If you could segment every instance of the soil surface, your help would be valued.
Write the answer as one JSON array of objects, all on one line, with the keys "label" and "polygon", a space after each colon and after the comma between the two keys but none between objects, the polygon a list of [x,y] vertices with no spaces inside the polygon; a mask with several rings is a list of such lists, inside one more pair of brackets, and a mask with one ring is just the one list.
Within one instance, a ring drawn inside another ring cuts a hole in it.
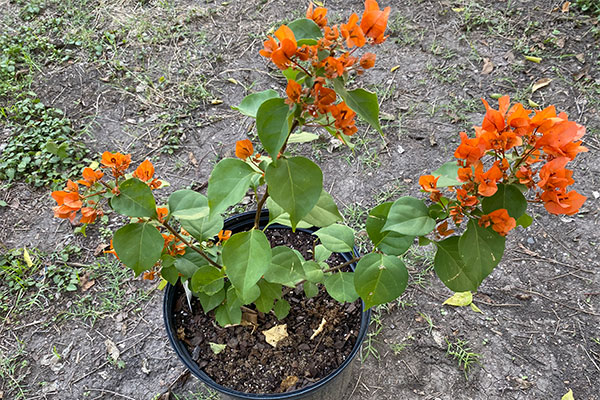
[{"label": "soil surface", "polygon": [[[179,287],[175,309],[175,324],[178,337],[183,340],[190,353],[201,369],[220,385],[247,393],[270,393],[285,392],[303,388],[328,375],[344,362],[352,351],[360,329],[361,313],[361,302],[340,304],[331,298],[322,287],[315,297],[307,299],[301,286],[283,296],[292,305],[288,316],[278,321],[273,313],[266,314],[250,310],[245,317],[246,326],[223,328],[215,324],[213,312],[204,313],[198,300],[194,298],[190,315],[183,287]],[[309,258],[314,239],[311,235],[300,231],[293,235],[290,229],[268,229],[266,233],[273,246],[283,245],[300,251],[305,258]],[[264,331],[282,325],[286,326],[287,337],[278,342],[275,347],[265,341]],[[226,345],[217,355],[211,348],[210,343]],[[345,260],[338,256],[329,261],[332,267]],[[321,325],[322,331],[313,337]],[[323,318],[327,322],[322,325]]]},{"label": "soil surface", "polygon": [[[362,124],[354,137],[357,149],[353,153],[324,138],[295,150],[323,165],[325,187],[333,195],[346,219],[362,237],[367,211],[382,201],[419,193],[418,178],[451,159],[461,132],[481,123],[485,111],[480,99],[485,98],[495,108],[494,94],[503,94],[532,107],[553,105],[587,128],[584,144],[590,150],[568,165],[574,170],[575,189],[589,198],[577,216],[551,217],[541,206],[531,205],[532,226],[509,233],[505,257],[473,297],[481,312],[441,305],[452,293],[433,275],[431,248],[412,249],[405,258],[410,274],[409,288],[399,300],[377,310],[361,353],[363,362],[352,384],[350,400],[559,399],[571,389],[576,400],[600,400],[600,162],[600,26],[597,17],[561,0],[485,0],[380,0],[380,6],[392,6],[387,41],[377,48],[377,65],[357,80],[379,95],[383,138]],[[308,2],[302,0],[190,1],[186,0],[54,1],[0,1],[0,31],[10,34],[40,21],[67,21],[61,29],[33,29],[31,34],[70,51],[69,56],[45,60],[33,51],[33,89],[46,105],[62,109],[77,129],[88,129],[82,139],[96,155],[106,150],[131,153],[135,164],[151,157],[158,175],[172,183],[163,193],[188,186],[204,192],[213,163],[233,154],[235,141],[252,137],[252,121],[231,110],[251,90],[275,89],[284,94],[285,83],[258,53],[266,34],[285,18],[302,16]],[[52,219],[50,188],[36,189],[22,182],[1,185],[0,196],[0,252],[27,247],[44,272],[57,265],[75,272],[76,290],[66,291],[38,270],[33,277],[46,285],[21,291],[9,288],[4,277],[0,282],[1,305],[0,334],[0,399],[217,399],[187,374],[168,343],[162,322],[162,295],[157,282],[138,281],[128,272],[114,284],[118,271],[101,251],[110,239],[106,232],[116,226],[114,219],[87,229],[87,239],[77,234],[68,222]],[[362,0],[327,0],[330,20],[345,23],[352,12],[362,13]],[[82,250],[63,261],[48,254],[77,245]],[[532,93],[533,85],[546,77],[553,81]],[[1,142],[8,140],[10,129],[0,126]],[[70,42],[62,41],[64,35],[74,35]]]}]

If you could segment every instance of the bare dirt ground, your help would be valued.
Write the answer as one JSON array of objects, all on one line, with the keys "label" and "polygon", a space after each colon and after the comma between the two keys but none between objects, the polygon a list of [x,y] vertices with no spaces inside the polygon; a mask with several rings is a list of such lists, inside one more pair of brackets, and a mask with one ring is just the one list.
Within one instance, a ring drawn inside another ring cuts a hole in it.
[{"label": "bare dirt ground", "polygon": [[[473,298],[483,313],[441,305],[451,294],[432,273],[430,253],[419,249],[410,255],[411,283],[401,300],[377,311],[354,383],[351,400],[416,399],[559,399],[571,388],[577,400],[600,400],[600,192],[600,103],[600,24],[597,17],[559,1],[535,0],[464,1],[393,0],[379,4],[392,7],[388,40],[378,49],[376,67],[360,79],[380,97],[385,138],[363,127],[356,136],[357,150],[355,155],[324,140],[303,147],[303,152],[323,163],[325,182],[346,217],[360,232],[369,209],[379,200],[418,191],[417,178],[450,159],[459,141],[457,133],[481,122],[484,110],[480,97],[494,103],[493,94],[509,94],[513,100],[555,106],[589,129],[583,143],[591,150],[574,161],[575,189],[589,198],[577,216],[550,217],[542,207],[532,207],[534,223],[510,235],[505,258]],[[30,53],[36,65],[30,87],[46,105],[63,110],[94,156],[105,150],[131,152],[137,163],[150,156],[159,174],[177,188],[190,187],[202,191],[213,162],[232,154],[235,141],[251,135],[251,121],[230,110],[251,90],[284,89],[282,81],[258,54],[265,33],[283,20],[302,16],[306,1],[263,0],[231,1],[128,0],[0,1],[0,34],[22,36],[24,27],[43,27],[31,35],[37,40],[47,39],[63,58],[44,59],[46,53]],[[0,286],[2,304],[0,323],[0,399],[153,399],[170,391],[172,399],[213,399],[194,378],[177,379],[185,371],[169,346],[162,323],[162,292],[153,284],[132,279],[117,283],[129,273],[98,252],[98,245],[106,245],[114,220],[88,227],[88,238],[73,234],[70,224],[52,218],[49,190],[18,181],[0,188],[0,248],[6,253],[26,246],[37,266],[66,265],[52,253],[68,254],[67,268],[77,272],[74,291],[56,282],[21,290],[6,286],[6,273]],[[341,22],[364,8],[361,1],[328,0],[329,19]],[[0,118],[0,143],[9,141],[12,127]],[[532,95],[532,84],[546,77],[553,81]],[[113,342],[120,353],[116,362],[106,356]],[[452,352],[459,352],[471,367],[466,372]],[[73,277],[63,271],[52,276]]]}]

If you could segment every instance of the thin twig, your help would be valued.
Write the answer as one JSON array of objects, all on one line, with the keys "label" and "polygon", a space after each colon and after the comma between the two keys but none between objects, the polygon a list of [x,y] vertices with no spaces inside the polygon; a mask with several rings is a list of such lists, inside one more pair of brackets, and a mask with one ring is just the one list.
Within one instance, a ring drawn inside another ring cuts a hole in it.
[{"label": "thin twig", "polygon": [[183,243],[190,248],[195,251],[208,261],[211,265],[219,269],[223,267],[214,261],[199,248],[188,241],[184,238],[172,227],[166,222],[160,222],[166,228],[179,240]]}]

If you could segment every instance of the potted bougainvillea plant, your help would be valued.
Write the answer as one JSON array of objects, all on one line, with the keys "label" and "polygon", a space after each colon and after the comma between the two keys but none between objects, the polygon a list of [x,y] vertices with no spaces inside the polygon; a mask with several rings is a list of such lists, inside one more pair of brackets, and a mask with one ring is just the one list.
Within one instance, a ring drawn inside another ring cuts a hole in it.
[{"label": "potted bougainvillea plant", "polygon": [[[413,245],[429,245],[435,248],[434,272],[451,291],[474,292],[502,259],[506,235],[518,225],[527,227],[533,219],[527,214],[527,202],[542,203],[550,214],[575,214],[587,198],[568,188],[575,182],[567,164],[586,149],[580,145],[585,129],[551,107],[532,111],[501,96],[497,110],[483,100],[486,111],[482,124],[474,128],[474,134],[460,133],[461,142],[454,154],[455,159],[419,179],[421,198],[403,197],[377,205],[368,215],[365,226],[373,251],[360,256],[354,249],[355,231],[344,223],[331,194],[324,189],[322,170],[311,159],[289,153],[289,146],[319,137],[300,128],[316,126],[319,134],[338,139],[351,148],[357,115],[381,134],[377,95],[354,85],[352,78],[374,66],[376,56],[364,49],[384,42],[390,7],[381,10],[375,0],[366,0],[363,16],[352,14],[347,23],[329,26],[325,8],[310,6],[305,17],[281,26],[265,42],[260,54],[275,65],[287,80],[285,94],[270,90],[250,94],[234,109],[256,120],[257,144],[245,139],[235,143],[235,158],[226,158],[217,163],[209,177],[206,195],[190,190],[176,190],[165,200],[157,200],[154,194],[164,183],[155,177],[153,164],[146,159],[130,173],[131,155],[104,152],[98,169],[84,168],[82,180],[67,183],[65,190],[53,192],[55,216],[89,225],[108,208],[131,219],[114,233],[110,251],[137,274],[151,280],[158,276],[170,284],[167,312],[180,315],[164,317],[172,327],[171,339],[207,383],[234,398],[301,398],[320,385],[312,364],[293,359],[304,352],[315,358],[327,332],[338,331],[339,318],[321,310],[310,324],[309,344],[285,344],[294,331],[306,333],[292,323],[311,317],[312,298],[325,294],[325,308],[361,301],[356,312],[397,299],[407,287],[408,273],[401,256]],[[248,389],[236,384],[236,372],[226,373],[221,363],[206,376],[211,365],[196,351],[211,354],[220,362],[237,353],[263,364],[245,366],[275,384],[266,395],[264,388]],[[271,348],[290,348],[292,361],[307,370],[293,373],[281,372],[259,355]],[[334,369],[353,357],[361,341],[358,325],[332,341],[334,347],[344,348],[349,336],[354,337],[348,353],[333,357]],[[205,323],[193,316],[196,325],[209,326],[218,333],[205,332],[201,338],[189,338],[188,325],[177,325],[181,315],[207,312]],[[251,192],[255,198],[257,211],[225,221],[223,215]],[[229,333],[260,337],[261,343],[249,346],[223,337]],[[309,238],[303,250],[281,238],[302,233]],[[295,307],[302,311],[291,320],[288,314]],[[367,325],[363,316],[362,336]]]}]

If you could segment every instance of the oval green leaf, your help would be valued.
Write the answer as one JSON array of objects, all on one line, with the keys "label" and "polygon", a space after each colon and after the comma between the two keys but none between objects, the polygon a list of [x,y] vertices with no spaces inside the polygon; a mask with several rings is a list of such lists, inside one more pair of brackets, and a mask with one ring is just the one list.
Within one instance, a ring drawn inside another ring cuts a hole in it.
[{"label": "oval green leaf", "polygon": [[387,219],[392,202],[386,202],[372,209],[367,218],[366,225],[366,230],[369,237],[375,247],[387,254],[398,256],[404,254],[414,242],[415,236],[402,235],[392,231],[382,231]]},{"label": "oval green leaf", "polygon": [[352,252],[354,245],[354,230],[346,225],[335,224],[320,229],[313,233],[320,239],[320,241],[324,247],[333,252]]},{"label": "oval green leaf", "polygon": [[498,189],[493,196],[484,198],[482,204],[483,212],[487,214],[499,209],[506,209],[510,217],[514,218],[516,220],[520,218],[526,211],[527,207],[527,201],[520,189],[514,185],[497,184]]},{"label": "oval green leaf", "polygon": [[270,265],[272,256],[270,244],[266,236],[262,231],[254,229],[250,231],[237,233],[227,240],[223,246],[222,255],[223,264],[225,265],[227,275],[233,286],[245,297],[255,287],[257,282],[268,269]]},{"label": "oval green leaf", "polygon": [[164,244],[164,240],[157,228],[148,223],[132,223],[124,226],[116,231],[113,237],[113,246],[121,262],[135,271],[136,276],[142,272],[151,269],[158,260],[160,259]]},{"label": "oval green leaf", "polygon": [[131,217],[146,217],[153,218],[157,217],[156,206],[155,200],[151,190],[147,184],[136,178],[132,178],[122,182],[119,186],[119,195],[113,197],[110,203],[111,207],[118,213]]},{"label": "oval green leaf", "polygon": [[313,226],[320,227],[328,226],[343,219],[333,198],[330,194],[323,190],[317,203],[313,208],[302,220]]},{"label": "oval green leaf", "polygon": [[256,119],[256,127],[259,138],[264,148],[271,156],[275,160],[287,138],[290,131],[290,127],[288,117],[290,110],[289,106],[280,98],[272,98],[262,103],[258,109]]},{"label": "oval green leaf", "polygon": [[209,215],[208,199],[203,195],[195,191],[185,189],[183,190],[179,190],[171,194],[168,200],[169,210],[171,214],[181,220],[197,220]]},{"label": "oval green leaf", "polygon": [[323,179],[321,169],[309,159],[302,157],[294,157],[287,159],[281,159],[269,165],[265,175],[269,193],[273,200],[289,214],[292,227],[294,230],[298,223],[312,210],[319,200],[323,187],[322,183]]},{"label": "oval green leaf", "polygon": [[354,273],[350,272],[338,272],[326,277],[324,281],[324,284],[327,291],[332,298],[339,302],[354,302],[359,296],[356,291],[354,285]]},{"label": "oval green leaf", "polygon": [[253,93],[245,97],[242,101],[239,106],[232,106],[232,109],[234,109],[245,115],[256,118],[257,111],[262,103],[270,99],[278,97],[278,94],[275,90],[269,89],[264,91],[260,92]]},{"label": "oval green leaf", "polygon": [[365,303],[365,309],[394,300],[402,294],[406,288],[408,280],[408,272],[404,264],[398,257],[385,255],[377,253],[372,253],[363,256],[357,265],[354,274],[354,285],[357,292]]},{"label": "oval green leaf", "polygon": [[223,212],[229,207],[238,203],[245,195],[250,185],[252,177],[256,172],[246,163],[238,159],[227,158],[220,161],[214,168],[209,178],[207,191],[208,203],[211,215]]},{"label": "oval green leaf", "polygon": [[304,272],[302,266],[302,261],[296,252],[285,246],[278,246],[272,249],[272,255],[271,264],[267,271],[264,274],[264,279],[269,282],[285,285],[294,288],[296,283],[304,278]]},{"label": "oval green leaf", "polygon": [[403,235],[412,236],[422,236],[431,232],[435,226],[435,220],[429,217],[429,211],[426,205],[420,200],[410,197],[401,197],[392,204],[388,213],[387,219],[381,231],[392,231]]}]

